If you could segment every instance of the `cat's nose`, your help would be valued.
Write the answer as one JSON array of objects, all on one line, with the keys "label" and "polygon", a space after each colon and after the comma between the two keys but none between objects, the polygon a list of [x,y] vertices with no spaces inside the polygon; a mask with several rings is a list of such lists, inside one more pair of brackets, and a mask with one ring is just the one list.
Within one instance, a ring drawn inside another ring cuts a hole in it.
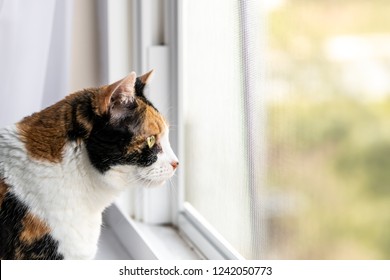
[{"label": "cat's nose", "polygon": [[174,170],[178,167],[179,163],[178,161],[173,161],[172,163],[171,161],[171,166],[172,166]]}]

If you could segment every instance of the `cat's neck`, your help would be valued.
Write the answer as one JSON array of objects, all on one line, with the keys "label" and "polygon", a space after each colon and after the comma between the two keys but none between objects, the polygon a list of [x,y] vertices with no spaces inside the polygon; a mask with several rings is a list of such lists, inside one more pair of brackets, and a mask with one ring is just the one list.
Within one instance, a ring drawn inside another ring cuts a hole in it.
[{"label": "cat's neck", "polygon": [[80,199],[89,210],[97,213],[101,212],[115,200],[115,199],[128,185],[127,180],[118,181],[118,176],[114,174],[114,169],[103,174],[93,167],[90,162],[84,144],[70,143],[65,146],[62,164],[62,180],[64,180],[65,187],[74,191],[78,192]]}]

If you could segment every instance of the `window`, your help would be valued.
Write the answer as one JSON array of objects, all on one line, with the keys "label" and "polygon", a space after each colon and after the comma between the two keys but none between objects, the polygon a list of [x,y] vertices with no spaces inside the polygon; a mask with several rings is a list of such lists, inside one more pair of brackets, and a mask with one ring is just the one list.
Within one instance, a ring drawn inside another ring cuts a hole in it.
[{"label": "window", "polygon": [[[390,146],[389,119],[390,25],[387,19],[390,7],[380,0],[315,1],[303,0],[192,0],[158,2],[134,1],[134,66],[140,73],[154,67],[162,77],[151,86],[151,96],[157,87],[162,97],[155,97],[173,124],[172,144],[182,162],[173,188],[168,186],[157,190],[140,190],[125,196],[121,207],[134,218],[150,224],[170,223],[206,258],[219,259],[377,259],[389,257],[390,234],[388,230],[390,193]],[[146,256],[153,255],[153,249]]]},{"label": "window", "polygon": [[260,96],[253,96],[257,80],[252,80],[256,66],[256,57],[249,58],[248,47],[256,47],[249,39],[260,34],[259,29],[253,29],[256,25],[255,18],[251,18],[248,9],[260,11],[253,1],[239,1],[231,0],[203,1],[183,1],[183,80],[185,156],[185,199],[237,250],[247,258],[258,258],[260,253],[258,244],[262,239],[260,210],[257,196],[259,195],[261,186],[254,169],[258,162],[254,159],[262,156],[257,147],[263,141],[261,132],[262,122],[260,109]]},{"label": "window", "polygon": [[389,222],[390,178],[389,94],[390,90],[390,25],[387,19],[389,8],[383,1],[317,1],[291,0],[258,1],[183,1],[183,78],[185,157],[185,200],[229,243],[245,258],[296,259],[380,259],[389,257],[390,234],[386,226]]}]

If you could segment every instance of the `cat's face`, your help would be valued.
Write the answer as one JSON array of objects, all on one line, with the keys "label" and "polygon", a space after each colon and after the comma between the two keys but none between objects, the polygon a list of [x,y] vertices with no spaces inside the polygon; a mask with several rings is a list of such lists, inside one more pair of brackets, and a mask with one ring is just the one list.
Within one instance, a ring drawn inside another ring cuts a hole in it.
[{"label": "cat's face", "polygon": [[103,174],[110,171],[124,176],[131,181],[139,181],[149,185],[159,185],[172,177],[178,165],[178,160],[171,148],[169,140],[169,130],[168,125],[164,118],[146,98],[142,92],[150,76],[151,72],[137,78],[133,71],[129,76],[111,85],[103,87],[96,93],[92,102],[95,115],[92,128],[85,142],[89,157],[93,166]]}]

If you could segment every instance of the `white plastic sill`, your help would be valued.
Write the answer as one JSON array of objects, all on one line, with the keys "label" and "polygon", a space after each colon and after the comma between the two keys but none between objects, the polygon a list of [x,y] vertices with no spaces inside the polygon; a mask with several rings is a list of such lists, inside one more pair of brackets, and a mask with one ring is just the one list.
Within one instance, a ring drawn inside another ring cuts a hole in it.
[{"label": "white plastic sill", "polygon": [[149,225],[132,220],[123,213],[117,205],[114,204],[104,212],[104,226],[100,240],[98,253],[95,259],[129,259],[174,260],[194,260],[201,259],[200,255],[186,242],[185,242],[174,228],[170,226],[163,226]]},{"label": "white plastic sill", "polygon": [[244,258],[233,246],[206,221],[189,203],[184,203],[184,210],[179,217],[179,226],[183,235],[186,239],[191,240],[191,243],[202,251],[204,258],[211,260],[244,260]]}]

